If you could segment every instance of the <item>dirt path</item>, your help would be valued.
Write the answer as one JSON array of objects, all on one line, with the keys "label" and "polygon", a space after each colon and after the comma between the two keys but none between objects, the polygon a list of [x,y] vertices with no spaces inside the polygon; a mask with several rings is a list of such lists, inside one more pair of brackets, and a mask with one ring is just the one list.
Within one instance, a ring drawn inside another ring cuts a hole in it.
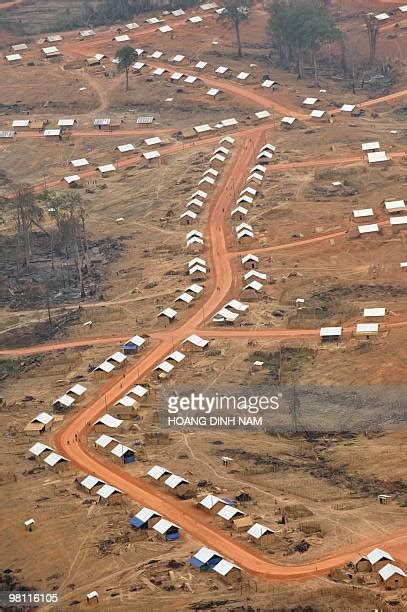
[{"label": "dirt path", "polygon": [[[304,578],[325,573],[331,568],[344,564],[351,555],[370,546],[382,544],[394,551],[396,558],[405,553],[407,545],[407,534],[387,535],[360,546],[354,546],[342,552],[314,563],[297,566],[281,566],[273,563],[259,552],[235,541],[218,528],[206,524],[201,512],[189,502],[182,502],[143,480],[132,477],[116,466],[95,455],[87,446],[87,436],[91,423],[138,381],[148,375],[157,363],[163,359],[188,335],[198,330],[227,299],[232,296],[236,286],[238,275],[234,274],[233,263],[227,252],[227,237],[224,230],[224,222],[228,209],[234,201],[233,182],[240,183],[252,161],[252,147],[246,142],[240,149],[232,167],[223,181],[222,189],[218,191],[211,211],[206,232],[210,249],[209,257],[212,273],[205,303],[205,315],[202,306],[191,313],[189,318],[174,329],[160,333],[160,341],[146,353],[138,363],[127,370],[123,376],[117,377],[105,385],[98,398],[66,422],[65,427],[54,436],[55,447],[82,470],[92,473],[115,486],[140,503],[157,509],[162,514],[179,525],[200,542],[212,547],[250,573],[269,579],[287,579]],[[270,330],[277,334],[298,335],[298,330]],[[315,336],[318,332],[314,330],[302,330],[305,335]],[[261,132],[253,144],[257,148],[261,142]],[[238,335],[239,330],[233,330],[231,338]],[[257,334],[261,337],[266,330],[258,330]],[[255,338],[256,332],[247,332]]]},{"label": "dirt path", "polygon": [[[190,334],[196,332],[214,337],[218,334],[227,333],[222,330],[199,330],[236,291],[240,276],[235,273],[236,253],[229,254],[227,249],[229,225],[224,223],[230,207],[234,202],[234,186],[241,185],[248,168],[253,164],[252,151],[262,143],[264,127],[237,131],[238,141],[232,167],[227,173],[215,195],[205,234],[207,239],[211,272],[205,301],[188,312],[189,317],[173,328],[160,332],[150,348],[136,364],[128,368],[119,376],[112,378],[100,389],[98,397],[76,414],[66,419],[63,429],[56,433],[53,440],[55,447],[77,467],[85,472],[94,474],[118,488],[140,504],[155,508],[164,516],[180,525],[195,539],[215,549],[248,572],[268,580],[305,578],[322,574],[348,561],[350,557],[373,546],[385,546],[399,561],[407,561],[407,532],[377,536],[370,541],[341,550],[316,562],[293,566],[284,566],[274,563],[259,551],[237,542],[221,529],[206,523],[205,516],[193,503],[181,501],[144,480],[130,476],[118,466],[104,460],[87,447],[87,438],[92,422],[137,382],[142,380],[151,373],[152,369]],[[229,82],[204,76],[205,82],[264,107],[265,97],[251,89]],[[301,334],[315,338],[319,330],[274,330],[232,330],[229,337],[239,337],[239,332],[248,334],[252,337],[277,337],[281,334],[297,336]],[[276,170],[360,161],[360,157],[350,157],[337,160],[317,160],[275,165]],[[344,230],[330,235],[264,249],[290,248],[344,235]],[[73,52],[79,47],[87,56],[92,45],[100,46],[101,37],[88,45],[70,45]],[[166,148],[162,154],[171,154],[195,143],[177,144]],[[138,156],[118,163],[117,167],[126,167],[139,160]],[[219,141],[219,134],[199,142],[207,144]],[[388,328],[405,325],[406,321],[388,324]],[[285,114],[289,109],[274,106],[274,110]],[[88,171],[81,176],[93,176],[97,171]],[[391,95],[391,100],[400,97],[400,93]],[[400,157],[406,153],[397,153],[391,157]],[[107,338],[99,338],[100,342],[105,342]],[[374,101],[361,104],[373,105]]]}]

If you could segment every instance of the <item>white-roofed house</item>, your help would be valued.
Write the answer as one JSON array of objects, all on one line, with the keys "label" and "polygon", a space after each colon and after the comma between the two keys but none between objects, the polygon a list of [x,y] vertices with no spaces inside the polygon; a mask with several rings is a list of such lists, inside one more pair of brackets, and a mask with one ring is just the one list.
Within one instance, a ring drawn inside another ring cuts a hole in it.
[{"label": "white-roofed house", "polygon": [[59,454],[55,452],[52,452],[44,458],[44,462],[48,467],[54,471],[58,472],[65,471],[70,468],[70,463],[68,459]]},{"label": "white-roofed house", "polygon": [[71,160],[70,164],[71,164],[76,168],[84,167],[90,164],[86,158],[81,158],[79,159]]},{"label": "white-roofed house", "polygon": [[193,497],[194,491],[189,481],[182,477],[175,474],[172,474],[164,480],[164,485],[174,492],[179,498],[183,499],[187,499]]},{"label": "white-roofed house", "polygon": [[247,82],[251,80],[253,80],[253,75],[252,77],[250,73],[244,71],[240,71],[236,76],[237,79],[242,82]]},{"label": "white-roofed house", "polygon": [[362,225],[358,226],[358,231],[360,235],[370,234],[375,233],[379,233],[380,231],[378,224],[374,223],[375,224],[370,224]]},{"label": "white-roofed house", "polygon": [[372,335],[377,335],[379,331],[379,324],[377,323],[371,322],[373,323],[358,323],[356,326],[356,335],[360,336],[362,335],[367,337],[368,338]]},{"label": "white-roofed house", "polygon": [[24,522],[24,526],[27,531],[32,532],[32,531],[34,528],[35,524],[35,520],[32,518],[25,520]]},{"label": "white-roofed house", "polygon": [[66,393],[57,399],[52,403],[53,408],[55,412],[64,412],[74,404],[76,398],[71,396]]},{"label": "white-roofed house", "polygon": [[231,521],[231,520],[236,518],[239,516],[243,516],[246,514],[237,508],[228,504],[225,504],[216,514],[222,518],[227,521]]},{"label": "white-roofed house", "polygon": [[215,73],[218,75],[226,77],[230,77],[231,75],[231,71],[229,67],[224,66],[220,66],[215,69]]},{"label": "white-roofed house", "polygon": [[185,56],[181,54],[176,54],[176,55],[172,57],[169,61],[171,62],[178,63],[178,64],[182,62],[185,58]]},{"label": "white-roofed house", "polygon": [[244,280],[247,281],[255,280],[266,281],[267,279],[267,274],[259,272],[259,271],[252,269],[250,270],[244,274]]},{"label": "white-roofed house", "polygon": [[322,327],[320,330],[320,338],[322,342],[337,342],[341,340],[342,336],[342,327]]},{"label": "white-roofed house", "polygon": [[303,100],[302,104],[306,106],[312,106],[318,102],[319,100],[318,98],[312,97],[307,97]]},{"label": "white-roofed house", "polygon": [[124,421],[116,418],[109,414],[105,414],[95,421],[94,428],[95,432],[105,433],[109,432],[117,431]]},{"label": "white-roofed house", "polygon": [[368,152],[367,155],[368,161],[370,165],[386,165],[390,160],[390,159],[384,151],[376,151],[374,152]]},{"label": "white-roofed house", "polygon": [[162,518],[156,522],[152,527],[154,531],[161,535],[165,541],[174,541],[179,539],[179,526],[166,519]]},{"label": "white-roofed house", "polygon": [[268,150],[264,150],[259,153],[256,158],[256,161],[260,162],[263,164],[267,164],[271,162],[273,157],[273,152],[272,152]]},{"label": "white-roofed house", "polygon": [[210,88],[205,94],[214,99],[216,98],[216,99],[220,98],[220,97],[223,92],[220,90],[216,88]]},{"label": "white-roofed house", "polygon": [[166,327],[176,321],[176,317],[177,311],[173,309],[168,307],[162,311],[157,315],[157,318],[160,323],[163,327]]},{"label": "white-roofed house", "polygon": [[55,46],[52,46],[48,47],[42,48],[42,53],[46,58],[50,60],[55,59],[59,59],[62,55],[58,48]]},{"label": "white-roofed house", "polygon": [[134,450],[127,446],[121,443],[117,443],[111,450],[111,458],[114,462],[119,463],[125,465],[132,463],[134,463],[136,459],[136,455]]},{"label": "white-roofed house", "polygon": [[366,559],[367,558],[371,566],[373,571],[379,571],[383,567],[390,562],[394,561],[392,555],[386,551],[378,548],[375,548],[366,555]]},{"label": "white-roofed house", "polygon": [[225,559],[222,559],[220,562],[213,566],[213,571],[221,577],[224,582],[231,584],[237,581],[241,580],[241,569],[236,565]]},{"label": "white-roofed house", "polygon": [[200,253],[203,248],[204,242],[202,233],[195,230],[188,233],[185,238],[187,244],[187,248],[189,253]]},{"label": "white-roofed house", "polygon": [[79,32],[79,34],[81,38],[85,38],[92,37],[96,35],[95,31],[91,29],[87,29],[89,30],[84,30]]},{"label": "white-roofed house", "polygon": [[104,503],[108,505],[112,505],[121,504],[123,500],[123,492],[116,488],[111,485],[104,483],[96,492],[97,497],[98,495],[98,500],[100,503]]},{"label": "white-roofed house", "polygon": [[24,43],[18,43],[20,44],[15,44],[11,46],[11,48],[14,52],[18,52],[19,53],[22,51],[28,50],[28,46]]},{"label": "white-roofed house", "polygon": [[137,403],[139,407],[146,404],[148,401],[148,396],[149,392],[148,388],[139,384],[137,384],[137,385],[131,388],[126,394],[128,397],[136,399]]},{"label": "white-roofed house", "polygon": [[373,141],[375,142],[370,142],[362,143],[361,147],[363,152],[374,151],[380,150],[380,143],[377,141]]},{"label": "white-roofed house", "polygon": [[269,528],[259,523],[256,523],[250,527],[247,532],[249,536],[256,544],[260,544],[262,546],[272,543],[274,536],[274,532]]},{"label": "white-roofed house", "polygon": [[328,120],[328,114],[323,110],[322,110],[315,109],[311,111],[309,116],[313,119],[324,120],[322,119]]},{"label": "white-roofed house", "polygon": [[50,447],[40,442],[36,442],[29,450],[29,453],[34,456],[36,460],[40,461],[41,459],[41,455],[46,451],[50,451],[54,450]]},{"label": "white-roofed house", "polygon": [[158,481],[160,480],[165,476],[171,475],[171,471],[163,467],[158,465],[154,465],[153,467],[148,470],[147,475],[154,479],[154,480]]},{"label": "white-roofed house", "polygon": [[401,200],[388,200],[384,202],[384,206],[386,213],[391,214],[395,213],[406,212],[406,206],[405,201],[400,199]]},{"label": "white-roofed house", "polygon": [[46,432],[50,430],[52,426],[53,416],[45,412],[41,412],[35,417],[25,426],[24,431],[27,435],[39,435]]},{"label": "white-roofed house", "polygon": [[197,218],[197,213],[191,210],[186,211],[180,215],[179,219],[180,225],[187,226],[187,225],[191,225]]},{"label": "white-roofed house", "polygon": [[281,119],[281,126],[285,129],[289,129],[293,127],[296,121],[298,124],[298,122],[295,117],[285,116]]},{"label": "white-roofed house", "polygon": [[357,209],[353,210],[352,214],[354,219],[365,218],[374,216],[374,212],[372,208],[368,208],[366,209]]},{"label": "white-roofed house", "polygon": [[173,31],[173,28],[167,24],[165,24],[157,28],[157,31],[159,31],[162,33],[168,33]]},{"label": "white-roofed house", "polygon": [[248,254],[244,256],[243,255],[242,260],[241,259],[244,269],[248,270],[253,269],[257,269],[258,267],[259,261],[259,257],[253,254]]},{"label": "white-roofed house", "polygon": [[407,584],[407,575],[404,570],[394,564],[388,563],[378,570],[379,575],[384,584],[386,590],[404,588]]},{"label": "white-roofed house", "polygon": [[77,478],[75,482],[79,489],[89,495],[94,495],[96,491],[96,486],[99,484],[104,484],[104,481],[92,475],[89,475],[83,478],[81,477]]},{"label": "white-roofed house", "polygon": [[363,316],[371,318],[372,317],[376,318],[377,317],[384,317],[386,314],[386,308],[384,307],[380,307],[376,308],[364,308],[363,312]]},{"label": "white-roofed house", "polygon": [[93,371],[97,377],[105,377],[106,375],[110,375],[114,372],[115,368],[115,364],[112,363],[107,360],[105,360],[105,361],[98,365]]},{"label": "white-roofed house", "polygon": [[148,529],[150,528],[161,519],[161,515],[157,512],[147,507],[142,507],[134,516],[129,519],[129,524],[133,527],[132,532],[142,536],[144,535],[146,538]]},{"label": "white-roofed house", "polygon": [[250,301],[258,300],[261,296],[261,292],[263,288],[263,284],[256,280],[251,280],[248,284],[243,287],[241,294],[241,298]]},{"label": "white-roofed house", "polygon": [[194,126],[193,128],[195,132],[199,135],[206,132],[211,131],[212,131],[213,128],[208,124],[201,124],[203,125]]},{"label": "white-roofed house", "polygon": [[5,56],[6,61],[11,65],[16,65],[20,63],[21,63],[22,57],[19,53],[14,53]]},{"label": "white-roofed house", "polygon": [[57,128],[53,129],[45,129],[43,133],[44,137],[48,138],[46,139],[55,138],[61,141],[62,137],[61,134],[61,130],[60,128]]},{"label": "white-roofed house", "polygon": [[68,175],[70,176],[65,176],[63,180],[67,183],[70,188],[77,188],[81,179],[80,175]]},{"label": "white-roofed house", "polygon": [[226,161],[226,157],[220,153],[216,153],[210,158],[209,163],[215,168],[223,166],[224,162]]},{"label": "white-roofed house", "polygon": [[154,372],[155,372],[158,380],[164,379],[167,378],[170,373],[174,369],[175,365],[166,360],[164,360],[164,361],[160,363],[154,368]]},{"label": "white-roofed house", "polygon": [[125,395],[117,401],[114,406],[110,408],[111,415],[116,418],[125,420],[135,417],[139,408],[139,404],[135,398],[128,395]]},{"label": "white-roofed house", "polygon": [[86,594],[86,601],[87,607],[93,607],[98,605],[99,601],[99,595],[97,591],[93,591]]},{"label": "white-roofed house", "polygon": [[130,41],[130,37],[126,34],[121,34],[123,35],[118,35],[113,38],[112,40],[116,41],[121,43]]},{"label": "white-roofed house", "polygon": [[133,144],[129,143],[127,144],[125,144],[116,146],[116,150],[117,150],[121,153],[130,153],[134,151],[135,151],[135,147]]},{"label": "white-roofed house", "polygon": [[95,441],[95,447],[97,450],[102,452],[106,454],[109,454],[111,450],[118,442],[119,441],[109,435],[105,434],[101,434]]},{"label": "white-roofed house", "polygon": [[97,169],[100,172],[102,177],[105,178],[112,172],[114,172],[116,169],[117,168],[113,165],[115,164],[103,164],[105,165],[98,166]]},{"label": "white-roofed house", "polygon": [[211,494],[208,494],[197,503],[198,507],[202,509],[211,514],[217,514],[220,508],[224,506],[224,502],[216,496]]},{"label": "white-roofed house", "polygon": [[138,335],[134,336],[128,340],[126,342],[123,346],[123,353],[126,355],[131,355],[137,353],[140,348],[142,347],[146,340],[142,337]]}]

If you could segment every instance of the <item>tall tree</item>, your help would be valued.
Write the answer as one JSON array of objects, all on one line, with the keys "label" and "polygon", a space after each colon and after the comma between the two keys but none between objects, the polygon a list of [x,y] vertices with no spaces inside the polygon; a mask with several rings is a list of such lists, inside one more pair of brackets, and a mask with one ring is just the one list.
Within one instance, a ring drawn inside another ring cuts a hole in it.
[{"label": "tall tree", "polygon": [[241,23],[248,20],[250,15],[250,9],[252,4],[252,0],[224,0],[223,5],[225,6],[219,16],[220,20],[228,21],[235,29],[236,40],[238,53],[239,58],[243,56],[240,31]]},{"label": "tall tree", "polygon": [[17,269],[21,260],[24,268],[28,269],[31,256],[31,241],[32,225],[37,224],[43,217],[44,212],[35,195],[30,187],[23,185],[18,187],[10,200],[11,207],[15,225],[17,245]]},{"label": "tall tree", "polygon": [[379,25],[373,13],[369,13],[365,15],[365,22],[366,24],[369,43],[369,63],[371,67],[372,67],[376,60],[377,39],[379,31]]},{"label": "tall tree", "polygon": [[129,70],[132,64],[137,60],[138,56],[136,51],[133,47],[127,46],[118,50],[115,57],[118,61],[117,68],[119,72],[125,72],[126,93],[129,88]]},{"label": "tall tree", "polygon": [[57,235],[56,240],[59,247],[65,254],[68,259],[70,253],[75,261],[81,297],[85,297],[84,278],[84,271],[89,270],[88,249],[86,225],[86,209],[79,193],[73,193],[69,192],[61,194],[46,192],[41,196],[48,204],[51,208],[52,212],[52,217],[56,225],[57,231]]},{"label": "tall tree", "polygon": [[318,54],[321,46],[325,43],[340,39],[341,34],[328,11],[318,2],[310,1],[300,4],[288,4],[280,0],[274,0],[270,10],[271,16],[268,25],[268,30],[271,35],[272,39],[279,49],[281,59],[286,62],[295,58],[299,78],[304,78],[304,62],[307,55],[311,58],[314,66],[315,80],[317,80],[318,66]]}]

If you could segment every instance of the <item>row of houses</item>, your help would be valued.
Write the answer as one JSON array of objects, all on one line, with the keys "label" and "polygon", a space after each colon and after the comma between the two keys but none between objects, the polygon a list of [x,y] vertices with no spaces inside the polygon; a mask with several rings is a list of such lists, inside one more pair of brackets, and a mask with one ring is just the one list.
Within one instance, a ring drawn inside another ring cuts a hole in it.
[{"label": "row of houses", "polygon": [[212,494],[208,494],[197,503],[198,507],[214,516],[219,516],[234,527],[237,532],[246,532],[252,541],[261,546],[265,546],[273,541],[274,531],[268,527],[254,521],[242,511],[235,507],[235,503],[230,500],[220,498]]},{"label": "row of houses", "polygon": [[224,145],[228,143],[229,147],[235,143],[234,138],[222,138],[218,145],[214,150],[212,155],[209,160],[209,168],[203,172],[202,176],[198,183],[198,189],[192,195],[186,204],[186,210],[179,218],[181,225],[189,225],[197,220],[198,216],[203,209],[208,196],[208,191],[204,191],[204,189],[208,190],[214,187],[221,172],[215,167],[222,168],[227,159],[230,154],[230,149]]},{"label": "row of houses", "polygon": [[234,324],[236,320],[242,313],[246,312],[249,306],[240,302],[238,299],[233,299],[228,302],[214,315],[212,319],[213,323],[223,325],[230,325]]},{"label": "row of houses", "polygon": [[122,504],[124,494],[121,490],[92,475],[88,475],[83,478],[81,477],[76,479],[76,483],[79,490],[97,498],[98,502],[110,505]]},{"label": "row of houses", "polygon": [[377,572],[386,589],[392,589],[407,587],[407,575],[402,568],[394,564],[395,562],[391,554],[378,548],[376,548],[365,555],[360,555],[351,561],[351,565],[359,572]]},{"label": "row of houses", "polygon": [[163,484],[171,491],[175,493],[178,497],[185,499],[186,498],[193,497],[195,493],[195,488],[187,479],[173,473],[168,469],[158,465],[155,465],[147,471],[147,475],[158,483]]},{"label": "row of houses", "polygon": [[36,442],[31,448],[30,446],[29,453],[38,461],[43,461],[44,465],[54,471],[58,472],[66,470],[70,468],[70,463],[68,459],[61,455],[55,452],[55,450],[48,446],[40,442]]},{"label": "row of houses", "polygon": [[157,512],[147,507],[142,507],[133,517],[129,518],[129,524],[139,536],[147,535],[148,531],[152,529],[166,541],[174,542],[180,538],[180,527],[174,523],[164,518]]},{"label": "row of houses", "polygon": [[[22,60],[21,52],[28,50],[28,46],[24,43],[10,45],[12,53],[5,56],[6,61],[11,64],[18,63]],[[163,18],[159,17],[152,17],[145,20],[145,22],[148,26],[162,24],[157,27],[156,31],[162,33],[169,33],[173,32],[173,28],[169,25],[165,23]],[[42,54],[48,59],[62,56],[62,52],[55,46],[43,47],[41,50]],[[78,38],[85,40],[96,36],[96,32],[92,29],[88,29],[79,31]],[[119,33],[112,38],[113,41],[121,44],[132,41],[128,34]],[[54,43],[63,41],[63,36],[59,34],[54,34],[46,37],[43,42]],[[197,14],[186,18],[185,23],[198,24],[203,23],[203,18]],[[122,27],[131,32],[141,27],[135,21]],[[170,13],[166,10],[163,14],[167,13],[173,17],[180,17],[185,14],[181,8]],[[207,4],[206,7],[213,5]],[[121,33],[122,28],[118,29]],[[213,9],[218,11],[220,9]]]},{"label": "row of houses", "polygon": [[[249,175],[246,179],[246,187],[241,191],[235,207],[231,212],[232,221],[242,221],[235,228],[236,237],[239,242],[253,241],[254,237],[253,227],[245,221],[248,211],[247,206],[253,204],[257,191],[256,187],[261,186],[267,169],[267,165],[272,161],[276,148],[273,144],[267,143],[261,147],[256,157],[256,165],[250,169]],[[261,289],[258,285],[258,281],[253,281],[254,285],[250,288],[254,291]]]},{"label": "row of houses", "polygon": [[74,404],[79,402],[85,393],[87,389],[82,385],[77,383],[71,387],[68,391],[54,401],[52,403],[53,410],[57,413],[65,412],[67,409],[71,408]]},{"label": "row of houses", "polygon": [[241,579],[241,569],[240,567],[225,559],[220,554],[213,550],[206,547],[202,547],[190,558],[190,565],[195,568],[203,572],[214,572],[222,578],[226,582],[230,584]]},{"label": "row of houses", "polygon": [[[406,212],[406,205],[404,200],[400,199],[401,200],[386,200],[382,203],[384,212],[390,215],[399,215]],[[375,217],[375,213],[373,208],[367,208],[363,209],[354,209],[352,212],[352,219],[357,220],[364,218]]]}]

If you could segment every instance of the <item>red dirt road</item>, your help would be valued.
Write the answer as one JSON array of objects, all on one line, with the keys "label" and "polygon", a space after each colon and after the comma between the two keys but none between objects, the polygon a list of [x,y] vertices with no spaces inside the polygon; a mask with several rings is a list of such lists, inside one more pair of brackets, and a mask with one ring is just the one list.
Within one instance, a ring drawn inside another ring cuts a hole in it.
[{"label": "red dirt road", "polygon": [[[215,549],[248,572],[268,580],[305,578],[325,573],[332,568],[344,564],[352,554],[371,546],[381,544],[393,551],[397,559],[407,551],[407,534],[394,534],[366,543],[362,546],[355,546],[317,562],[298,566],[283,566],[272,563],[256,550],[246,547],[235,541],[218,528],[206,524],[204,515],[189,502],[181,502],[145,481],[132,477],[119,467],[105,461],[91,453],[87,445],[86,437],[93,421],[138,381],[150,374],[153,368],[190,334],[196,331],[212,337],[217,333],[210,331],[200,332],[200,325],[211,317],[233,294],[237,276],[233,272],[231,259],[228,255],[224,227],[225,217],[230,206],[234,202],[233,181],[240,182],[252,161],[252,149],[247,145],[241,149],[233,166],[223,182],[221,191],[216,194],[216,199],[210,214],[206,234],[210,248],[209,258],[211,263],[211,286],[204,306],[192,312],[188,320],[169,331],[159,332],[160,342],[146,353],[142,359],[122,376],[117,377],[103,387],[95,400],[68,421],[65,426],[54,438],[55,447],[76,466],[87,473],[92,473],[116,487],[140,503],[157,509],[167,518],[174,521],[199,541]],[[306,335],[316,336],[316,330],[301,330]],[[284,330],[285,334],[298,334],[298,330]],[[255,147],[259,146],[262,137],[259,133]],[[237,337],[240,330],[234,330],[231,335]],[[260,337],[265,331],[257,330]],[[250,336],[255,336],[256,332],[250,332]],[[281,330],[273,330],[278,334]]]}]

